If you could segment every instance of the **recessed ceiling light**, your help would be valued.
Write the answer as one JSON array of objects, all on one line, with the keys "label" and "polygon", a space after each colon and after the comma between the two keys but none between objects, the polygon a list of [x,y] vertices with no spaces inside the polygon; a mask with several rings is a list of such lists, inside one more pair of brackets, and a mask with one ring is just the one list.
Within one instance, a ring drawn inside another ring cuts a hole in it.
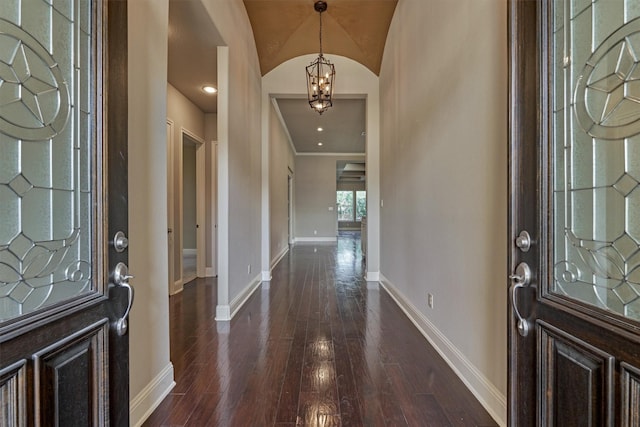
[{"label": "recessed ceiling light", "polygon": [[317,146],[318,145],[319,146],[323,146],[323,143],[322,142],[318,142]]},{"label": "recessed ceiling light", "polygon": [[217,89],[215,87],[208,85],[204,86],[203,86],[202,90],[206,93],[209,94],[213,94],[217,93]]},{"label": "recessed ceiling light", "polygon": [[323,128],[322,127],[318,127],[317,130],[318,132],[322,132],[323,130]]}]

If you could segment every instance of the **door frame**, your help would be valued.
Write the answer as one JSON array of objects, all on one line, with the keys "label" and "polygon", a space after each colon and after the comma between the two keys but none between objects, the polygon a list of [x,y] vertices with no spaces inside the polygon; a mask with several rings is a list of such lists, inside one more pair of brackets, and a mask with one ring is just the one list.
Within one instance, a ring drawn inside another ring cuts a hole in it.
[{"label": "door frame", "polygon": [[205,262],[204,249],[206,244],[205,227],[205,150],[204,139],[200,137],[193,132],[181,126],[180,131],[180,142],[179,149],[175,150],[177,157],[178,172],[177,174],[179,216],[178,223],[180,224],[178,236],[179,258],[179,288],[174,293],[180,292],[185,283],[185,278],[183,272],[183,255],[184,231],[182,226],[184,217],[184,194],[183,187],[184,181],[183,158],[183,152],[185,140],[185,135],[196,142],[196,222],[198,226],[196,233],[197,271],[196,273],[197,277],[205,277]]},{"label": "door frame", "polygon": [[174,212],[173,206],[175,198],[174,193],[174,158],[172,154],[174,149],[174,121],[168,118],[166,119],[167,127],[167,139],[166,143],[167,149],[167,231],[168,237],[167,241],[168,247],[168,294],[172,295],[176,293],[175,266],[175,235]]}]

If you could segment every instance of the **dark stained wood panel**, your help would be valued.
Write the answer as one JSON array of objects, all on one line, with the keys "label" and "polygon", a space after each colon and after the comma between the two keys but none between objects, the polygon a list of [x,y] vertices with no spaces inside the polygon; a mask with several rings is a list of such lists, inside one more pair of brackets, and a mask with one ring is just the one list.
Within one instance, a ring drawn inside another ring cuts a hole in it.
[{"label": "dark stained wood panel", "polygon": [[26,372],[27,360],[23,359],[0,371],[0,426],[12,426],[21,427],[27,425],[27,412],[26,408],[27,396],[27,376]]},{"label": "dark stained wood panel", "polygon": [[107,346],[106,340],[108,335],[108,320],[105,319],[42,350],[34,355],[34,388],[39,406],[38,419],[42,425],[78,426],[97,425],[105,425],[109,424],[108,409],[108,381],[105,375],[108,371],[105,351]]},{"label": "dark stained wood panel", "polygon": [[538,322],[539,356],[542,373],[539,399],[541,424],[563,426],[568,425],[601,426],[612,425],[614,417],[611,395],[614,382],[614,358],[605,352],[544,322]]},{"label": "dark stained wood panel", "polygon": [[640,370],[624,362],[621,363],[622,379],[622,413],[622,425],[626,427],[636,426],[640,426]]},{"label": "dark stained wood panel", "polygon": [[177,386],[146,421],[144,426],[443,426],[496,426],[495,422],[383,289],[367,289],[358,237],[340,237],[338,245],[295,245],[275,268],[269,288],[256,291],[230,323],[215,323],[216,290],[215,279],[199,279],[186,285],[183,292],[170,298],[171,358],[175,368]]}]

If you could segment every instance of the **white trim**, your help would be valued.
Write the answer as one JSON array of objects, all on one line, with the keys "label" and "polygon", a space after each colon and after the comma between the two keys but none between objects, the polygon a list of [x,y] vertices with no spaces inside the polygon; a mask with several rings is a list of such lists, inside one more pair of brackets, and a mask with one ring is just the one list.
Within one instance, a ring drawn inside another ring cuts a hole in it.
[{"label": "white trim", "polygon": [[188,256],[197,255],[198,252],[197,249],[183,249],[183,256],[187,255]]},{"label": "white trim", "polygon": [[261,283],[261,275],[257,275],[245,288],[245,289],[238,294],[230,303],[231,314],[231,318],[233,318],[246,302],[259,287]]},{"label": "white trim", "polygon": [[231,319],[231,313],[230,306],[228,305],[217,305],[216,308],[216,315],[215,320],[219,322],[222,321],[230,321]]},{"label": "white trim", "polygon": [[275,257],[274,258],[271,263],[271,271],[280,261],[289,251],[289,245],[286,245],[281,252]]},{"label": "white trim", "polygon": [[218,246],[217,255],[218,259],[217,268],[218,279],[217,284],[218,292],[216,315],[216,320],[230,320],[229,293],[229,249],[230,245],[229,234],[229,197],[230,193],[229,174],[229,124],[230,120],[229,107],[229,46],[217,46],[218,93],[217,97],[218,105],[218,117],[217,200],[218,236]]},{"label": "white trim", "polygon": [[196,274],[192,274],[188,276],[183,276],[181,281],[182,283],[182,285],[180,291],[182,291],[185,284],[186,284],[198,278],[198,275]]},{"label": "white trim", "polygon": [[364,153],[351,153],[333,152],[311,153],[303,152],[301,153],[295,153],[295,156],[330,156],[334,157],[338,156],[351,157],[364,157],[367,155]]},{"label": "white trim", "polygon": [[170,290],[170,296],[173,295],[177,294],[183,291],[183,280],[181,276],[180,278],[173,283],[173,286]]},{"label": "white trim", "polygon": [[262,271],[261,274],[261,279],[263,283],[269,283],[271,280],[272,279],[271,270],[267,270],[269,271]]},{"label": "white trim", "polygon": [[384,275],[380,274],[380,283],[387,292],[407,316],[467,387],[500,426],[506,426],[507,403],[506,398],[465,356],[462,352],[417,309]]},{"label": "white trim", "polygon": [[323,243],[329,242],[336,243],[337,241],[337,237],[296,237],[295,239],[295,243],[310,243],[308,242]]},{"label": "white trim", "polygon": [[[265,276],[264,272],[269,270],[271,234],[270,233],[271,223],[270,188],[271,184],[270,169],[270,140],[269,135],[263,133],[261,136],[261,175],[260,214],[260,268],[263,279]],[[267,127],[269,123],[263,123],[266,117],[268,121],[268,116],[261,115],[261,127]],[[270,273],[267,279],[270,280]]]},{"label": "white trim", "polygon": [[259,287],[262,282],[261,279],[261,274],[259,274],[231,301],[229,305],[218,305],[216,308],[216,321],[229,321],[233,318],[246,302]]},{"label": "white trim", "polygon": [[[184,250],[184,231],[183,227],[184,223],[184,159],[183,155],[184,153],[185,135],[196,142],[196,208],[197,224],[201,218],[199,210],[203,208],[204,189],[203,188],[204,180],[201,181],[198,176],[200,160],[203,162],[202,153],[198,154],[199,151],[203,149],[204,139],[185,127],[180,126],[180,145],[178,150],[176,150],[178,157],[178,197],[179,209],[178,222],[179,226],[178,241],[180,250]],[[179,256],[179,277],[182,283],[187,283],[189,280],[183,276],[184,271],[183,258]],[[197,230],[197,249],[203,248],[201,245],[201,230]],[[200,273],[199,268],[201,261],[201,252],[197,252],[197,268],[197,274]],[[204,171],[201,172],[204,177]]]},{"label": "white trim", "polygon": [[174,215],[174,153],[175,149],[174,144],[174,121],[168,118],[166,119],[167,127],[167,189],[167,229],[168,265],[167,286],[169,295],[176,293],[174,290],[174,283],[175,273],[174,269],[175,263],[175,238]]},{"label": "white trim", "polygon": [[211,268],[207,267],[206,272],[206,277],[217,277],[217,249],[218,241],[217,206],[218,200],[217,196],[218,192],[217,184],[218,156],[218,145],[217,141],[211,141],[211,191],[212,195],[211,199],[212,203],[211,216],[212,237],[211,242]]},{"label": "white trim", "polygon": [[368,272],[370,271],[366,272],[365,279],[368,282],[378,282],[382,279],[379,278],[381,277],[380,272]]},{"label": "white trim", "polygon": [[141,426],[147,418],[148,418],[175,386],[173,365],[170,361],[169,364],[136,396],[130,402],[130,415],[131,425],[135,427]]},{"label": "white trim", "polygon": [[196,219],[197,226],[196,233],[196,246],[197,250],[196,269],[198,277],[205,277],[206,259],[206,208],[205,204],[206,196],[206,191],[205,184],[206,178],[205,174],[206,166],[206,157],[205,159],[206,149],[204,143],[200,143],[196,148]]}]

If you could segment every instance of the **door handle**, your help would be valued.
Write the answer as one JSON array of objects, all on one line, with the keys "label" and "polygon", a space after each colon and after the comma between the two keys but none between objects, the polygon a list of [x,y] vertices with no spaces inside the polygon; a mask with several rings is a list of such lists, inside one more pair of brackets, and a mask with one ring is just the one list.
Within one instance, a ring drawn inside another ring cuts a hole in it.
[{"label": "door handle", "polygon": [[125,335],[128,329],[128,324],[127,320],[133,303],[134,291],[132,287],[129,283],[130,278],[131,279],[135,277],[129,274],[127,265],[121,262],[119,262],[114,269],[113,274],[113,282],[118,286],[126,288],[128,292],[128,303],[124,315],[116,321],[116,332],[121,336]]},{"label": "door handle", "polygon": [[521,262],[516,268],[516,272],[508,277],[512,280],[512,284],[510,290],[514,313],[518,320],[517,325],[518,331],[521,336],[526,337],[530,330],[530,324],[521,314],[518,309],[516,295],[518,289],[524,288],[530,285],[532,278],[532,272],[528,264]]}]

